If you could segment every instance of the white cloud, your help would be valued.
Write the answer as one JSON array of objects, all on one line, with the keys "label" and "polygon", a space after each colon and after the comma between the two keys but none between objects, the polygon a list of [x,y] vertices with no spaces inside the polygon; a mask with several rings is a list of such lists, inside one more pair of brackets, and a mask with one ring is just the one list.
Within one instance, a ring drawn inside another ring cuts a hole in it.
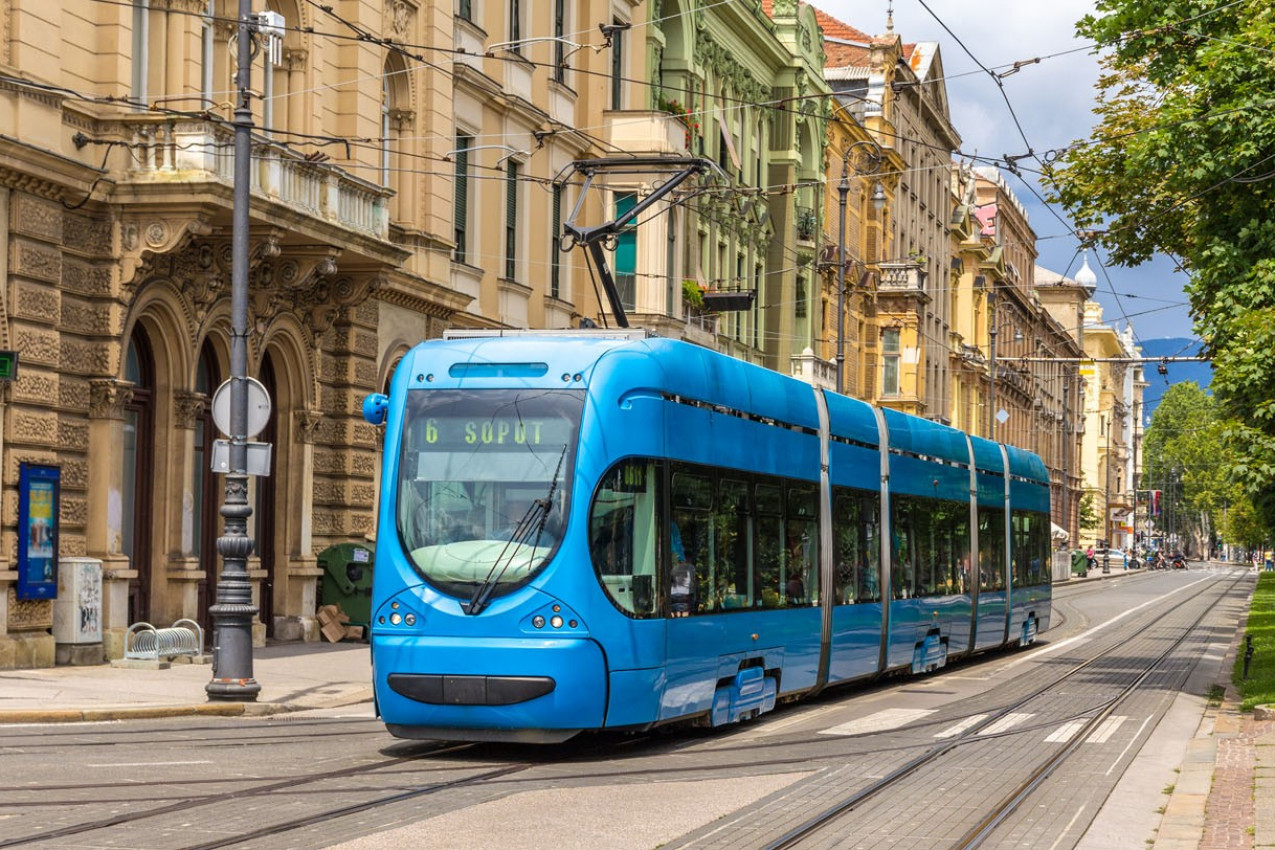
[{"label": "white cloud", "polygon": [[[925,0],[933,15],[916,0],[894,0],[894,30],[905,42],[938,41],[945,69],[952,121],[962,139],[962,152],[991,157],[1025,154],[1029,146],[1039,154],[1091,135],[1094,125],[1093,109],[1098,68],[1096,57],[1087,49],[1088,43],[1076,37],[1075,23],[1094,10],[1094,0],[1052,0],[1047,4],[1022,0],[986,0],[976,5],[964,0]],[[1143,296],[1181,293],[1184,280],[1166,259],[1135,270],[1108,268],[1109,281],[1099,270],[1099,296],[1110,319],[1129,314],[1139,337],[1189,335],[1191,322],[1185,307],[1134,316],[1146,309],[1146,302],[1120,298],[1111,293],[1133,292]],[[1011,179],[1010,183],[1028,211],[1039,241],[1040,263],[1056,271],[1074,273],[1079,266],[1077,239],[1065,235],[1069,229],[1030,193],[1028,188]],[[885,33],[887,0],[814,0],[814,4],[838,19],[869,34]],[[969,57],[956,38],[985,66],[993,70],[1041,57],[1041,63],[1024,65],[1019,71],[1000,79],[1013,110],[1012,116],[996,82]],[[1028,144],[1016,128],[1013,115],[1017,116]],[[1029,160],[1023,160],[1024,168],[1036,165]]]}]

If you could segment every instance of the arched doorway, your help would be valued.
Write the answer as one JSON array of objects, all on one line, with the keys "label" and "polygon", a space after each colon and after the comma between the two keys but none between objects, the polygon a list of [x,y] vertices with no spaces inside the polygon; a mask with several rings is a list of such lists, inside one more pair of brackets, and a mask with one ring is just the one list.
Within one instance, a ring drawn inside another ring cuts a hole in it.
[{"label": "arched doorway", "polygon": [[123,553],[129,558],[130,568],[138,573],[130,580],[128,598],[128,623],[151,619],[151,534],[154,476],[154,419],[155,367],[152,347],[144,329],[139,326],[132,332],[126,352],[124,378],[133,384],[131,399],[125,406],[124,419],[121,532]]},{"label": "arched doorway", "polygon": [[201,350],[195,378],[195,390],[206,398],[195,422],[194,450],[193,515],[192,527],[193,533],[192,550],[199,559],[199,568],[205,574],[198,587],[198,617],[207,637],[211,640],[212,626],[209,608],[216,600],[216,590],[222,564],[215,546],[221,527],[220,508],[223,501],[224,479],[212,472],[211,466],[213,443],[217,436],[217,431],[212,419],[211,396],[221,382],[219,365],[211,343],[205,340]]},{"label": "arched doorway", "polygon": [[278,447],[279,392],[278,381],[271,354],[267,351],[262,361],[259,379],[274,402],[267,425],[255,439],[273,445],[275,449],[271,455],[271,466],[269,476],[256,478],[256,503],[254,507],[255,527],[255,548],[260,560],[259,568],[266,573],[261,583],[259,609],[259,619],[264,624],[267,638],[274,636],[274,595],[276,580],[276,538],[278,526],[275,520],[277,500],[276,488],[284,484],[277,480],[276,470]]}]

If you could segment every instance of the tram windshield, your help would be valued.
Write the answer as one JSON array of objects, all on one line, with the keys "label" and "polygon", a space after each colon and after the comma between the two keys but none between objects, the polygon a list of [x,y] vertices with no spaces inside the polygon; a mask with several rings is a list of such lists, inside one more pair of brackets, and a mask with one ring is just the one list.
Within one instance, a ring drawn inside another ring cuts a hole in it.
[{"label": "tram windshield", "polygon": [[506,593],[526,583],[549,561],[562,535],[570,492],[571,470],[584,400],[582,390],[412,390],[407,399],[399,471],[397,525],[407,556],[426,579],[444,593],[476,599]]}]

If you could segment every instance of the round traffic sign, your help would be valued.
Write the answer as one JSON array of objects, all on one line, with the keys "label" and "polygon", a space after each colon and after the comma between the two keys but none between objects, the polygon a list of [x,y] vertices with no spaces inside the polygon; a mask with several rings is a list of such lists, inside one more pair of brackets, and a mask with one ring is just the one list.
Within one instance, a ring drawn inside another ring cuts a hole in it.
[{"label": "round traffic sign", "polygon": [[[268,424],[272,408],[267,390],[258,380],[246,376],[248,402],[247,407],[247,427],[243,438],[253,438]],[[235,378],[224,381],[213,394],[211,402],[211,410],[214,422],[219,430],[228,437],[240,436],[231,433],[231,400],[232,388]]]}]

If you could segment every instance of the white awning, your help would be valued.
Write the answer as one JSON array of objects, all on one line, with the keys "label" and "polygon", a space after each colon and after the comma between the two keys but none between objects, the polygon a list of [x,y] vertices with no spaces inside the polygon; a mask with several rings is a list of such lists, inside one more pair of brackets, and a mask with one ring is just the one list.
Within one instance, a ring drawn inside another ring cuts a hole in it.
[{"label": "white awning", "polygon": [[1061,542],[1066,542],[1069,538],[1069,533],[1063,528],[1055,523],[1051,523],[1051,536],[1054,541]]}]

